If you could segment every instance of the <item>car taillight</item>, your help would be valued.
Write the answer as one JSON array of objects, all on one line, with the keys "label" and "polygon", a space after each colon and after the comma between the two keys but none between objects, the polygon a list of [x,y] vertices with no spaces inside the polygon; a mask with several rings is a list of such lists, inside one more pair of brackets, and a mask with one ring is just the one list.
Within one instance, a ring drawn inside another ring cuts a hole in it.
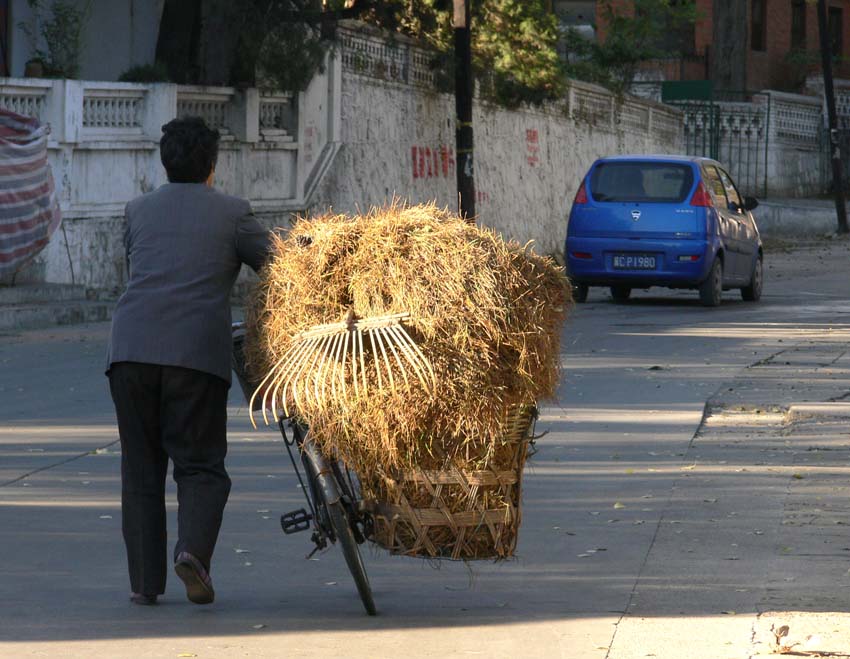
[{"label": "car taillight", "polygon": [[571,253],[574,258],[588,260],[593,258],[591,253],[583,252],[573,252]]},{"label": "car taillight", "polygon": [[712,200],[702,181],[700,181],[693,195],[690,205],[698,207],[709,207],[713,206]]},{"label": "car taillight", "polygon": [[583,180],[575,196],[573,204],[587,204],[588,200],[586,192],[585,181]]}]

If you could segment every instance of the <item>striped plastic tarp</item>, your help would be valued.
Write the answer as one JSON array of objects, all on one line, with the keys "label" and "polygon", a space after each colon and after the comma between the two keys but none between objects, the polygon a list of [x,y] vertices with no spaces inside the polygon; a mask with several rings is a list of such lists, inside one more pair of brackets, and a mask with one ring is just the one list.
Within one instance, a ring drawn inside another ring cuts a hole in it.
[{"label": "striped plastic tarp", "polygon": [[61,216],[55,192],[54,182],[47,156],[47,145],[48,127],[40,124],[37,119],[25,117],[0,108],[0,277],[16,273],[32,258],[46,246],[51,236],[61,223]]}]

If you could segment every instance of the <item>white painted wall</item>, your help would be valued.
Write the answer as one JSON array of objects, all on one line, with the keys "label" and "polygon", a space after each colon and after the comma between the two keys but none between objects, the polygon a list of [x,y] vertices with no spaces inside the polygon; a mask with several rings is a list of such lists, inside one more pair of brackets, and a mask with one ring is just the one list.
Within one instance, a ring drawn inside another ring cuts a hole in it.
[{"label": "white painted wall", "polygon": [[[579,182],[595,158],[618,153],[668,153],[681,151],[681,130],[667,139],[651,132],[625,129],[622,125],[596,125],[567,116],[563,106],[509,110],[478,102],[474,109],[476,209],[481,223],[523,243],[534,239],[539,252],[561,254],[568,215]],[[401,83],[389,82],[347,71],[342,80],[341,150],[309,208],[314,214],[332,207],[335,211],[352,212],[385,202],[397,196],[413,203],[433,201],[452,208],[457,207],[454,151],[455,129],[453,96]],[[658,112],[670,117],[670,109],[658,107]],[[600,96],[612,99],[606,92]]]},{"label": "white painted wall", "polygon": [[[80,79],[114,81],[131,66],[153,63],[157,38],[164,0],[92,0],[90,17],[86,25],[80,75]],[[16,77],[23,76],[26,61],[32,56],[32,47],[28,39],[18,26],[22,22],[31,24],[33,17],[26,0],[12,0],[10,4],[10,22],[11,28],[10,51],[11,76]],[[87,0],[72,0],[76,6],[86,6]]]},{"label": "white painted wall", "polygon": [[[388,73],[398,76],[412,68],[347,57],[344,48],[296,99],[298,119],[286,135],[262,122],[282,99],[261,96],[259,91],[80,81],[48,81],[0,79],[0,102],[19,112],[35,114],[51,125],[50,159],[57,182],[64,219],[63,228],[33,265],[30,281],[75,282],[102,289],[120,288],[124,283],[123,210],[127,201],[165,181],[157,147],[161,126],[180,111],[181,103],[225,128],[217,171],[217,184],[223,191],[247,198],[270,226],[288,226],[289,212],[305,210],[357,212],[399,196],[413,203],[435,200],[441,205],[456,207],[454,99],[451,95],[436,93],[420,81],[428,69],[421,67],[415,84],[378,79]],[[627,99],[620,103],[602,88],[575,83],[565,104],[538,109],[509,110],[482,103],[475,106],[477,207],[481,223],[521,242],[536,241],[538,252],[557,254],[561,251],[570,205],[581,178],[595,158],[616,153],[675,152],[681,148],[682,123],[680,114],[662,106]]]},{"label": "white painted wall", "polygon": [[[166,182],[158,147],[162,125],[190,109],[223,131],[216,173],[216,188],[250,200],[259,218],[270,226],[286,226],[291,212],[304,208],[303,191],[298,187],[299,175],[299,145],[309,141],[291,125],[268,125],[278,111],[288,115],[294,99],[286,95],[263,95],[256,89],[185,87],[169,84],[139,84],[84,81],[0,78],[0,106],[40,119],[51,126],[48,152],[64,222],[44,251],[16,279],[20,282],[76,283],[99,289],[121,288],[125,280],[125,260],[122,242],[126,202]],[[328,104],[329,74],[335,70],[331,67],[313,82],[326,93],[296,99],[320,126],[338,125],[323,114]],[[323,132],[323,140],[333,139],[333,133]]]}]

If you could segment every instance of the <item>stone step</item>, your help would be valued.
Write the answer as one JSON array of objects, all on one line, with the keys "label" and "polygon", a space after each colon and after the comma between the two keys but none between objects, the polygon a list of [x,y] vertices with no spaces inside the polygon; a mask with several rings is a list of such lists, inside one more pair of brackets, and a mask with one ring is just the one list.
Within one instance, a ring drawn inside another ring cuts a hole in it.
[{"label": "stone step", "polygon": [[22,304],[6,304],[0,305],[0,331],[12,331],[43,328],[62,325],[107,321],[111,319],[114,303],[110,301],[92,301],[77,299],[60,302],[50,302]]},{"label": "stone step", "polygon": [[7,305],[19,305],[67,301],[74,300],[86,300],[86,287],[80,285],[62,284],[21,284],[13,286],[0,285],[0,306]]}]

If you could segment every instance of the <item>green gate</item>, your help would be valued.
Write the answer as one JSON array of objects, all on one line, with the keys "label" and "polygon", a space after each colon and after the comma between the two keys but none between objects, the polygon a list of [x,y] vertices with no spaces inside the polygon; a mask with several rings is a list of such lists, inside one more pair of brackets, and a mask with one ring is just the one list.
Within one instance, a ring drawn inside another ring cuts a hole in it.
[{"label": "green gate", "polygon": [[722,163],[735,180],[742,193],[759,196],[767,196],[767,171],[771,101],[770,94],[714,90],[710,81],[685,81],[681,82],[663,82],[662,87],[662,101],[682,111],[684,123],[685,154],[709,157]]}]

